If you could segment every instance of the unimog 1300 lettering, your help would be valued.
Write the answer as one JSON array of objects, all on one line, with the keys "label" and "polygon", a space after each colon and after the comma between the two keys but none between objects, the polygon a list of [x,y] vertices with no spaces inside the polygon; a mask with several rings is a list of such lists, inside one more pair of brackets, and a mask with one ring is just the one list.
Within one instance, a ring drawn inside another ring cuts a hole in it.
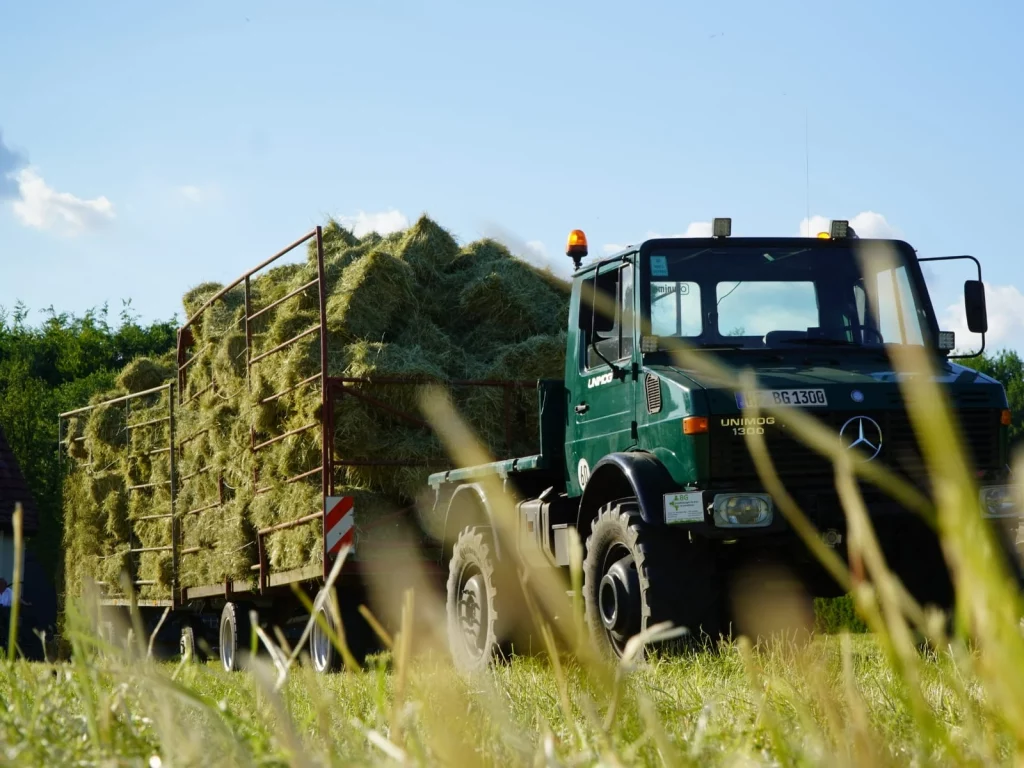
[{"label": "unimog 1300 lettering", "polygon": [[[544,553],[547,566],[565,569],[569,566],[567,539],[572,528],[585,543],[582,586],[587,626],[600,649],[621,655],[630,637],[660,621],[686,627],[694,638],[727,630],[730,580],[747,564],[765,559],[780,564],[815,596],[837,595],[839,587],[815,561],[763,487],[748,448],[748,434],[762,435],[782,481],[830,546],[844,551],[845,517],[836,491],[833,464],[795,438],[784,414],[745,416],[745,407],[784,406],[814,415],[863,461],[879,461],[925,490],[924,465],[889,354],[894,346],[913,345],[929,351],[954,410],[980,486],[985,515],[1017,520],[1009,479],[1007,436],[1010,414],[1001,383],[953,362],[954,334],[939,330],[918,256],[904,241],[860,239],[843,220],[817,238],[732,238],[730,219],[717,219],[711,239],[653,239],[582,267],[587,238],[578,229],[569,236],[568,254],[575,260],[564,381],[541,381],[540,441],[536,455],[433,474],[434,520],[446,544],[450,644],[455,658],[466,669],[485,664],[516,629],[501,622],[504,600],[517,601],[515,581],[497,578],[501,561],[513,561],[526,543]],[[949,608],[953,591],[935,533],[914,513],[867,485],[862,490],[888,561],[916,598]],[[725,386],[671,354],[672,341],[756,374],[759,389],[744,393]],[[515,545],[502,547],[482,478],[496,475],[516,490],[519,533]],[[979,274],[963,288],[969,330],[985,334],[987,322],[980,263],[967,256]]]}]

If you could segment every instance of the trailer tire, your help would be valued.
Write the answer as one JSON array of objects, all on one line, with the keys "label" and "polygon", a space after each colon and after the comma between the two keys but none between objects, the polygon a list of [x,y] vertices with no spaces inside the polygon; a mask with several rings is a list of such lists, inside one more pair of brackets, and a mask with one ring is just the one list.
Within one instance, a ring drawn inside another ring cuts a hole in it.
[{"label": "trailer tire", "polygon": [[185,625],[181,626],[181,631],[179,643],[179,651],[182,661],[186,663],[197,663],[201,660],[201,652],[198,647],[194,628],[190,625]]},{"label": "trailer tire", "polygon": [[465,674],[484,670],[496,657],[509,655],[511,649],[508,641],[510,617],[516,614],[518,592],[510,578],[508,563],[500,563],[496,556],[491,528],[487,526],[468,526],[461,531],[454,545],[449,562],[446,603],[447,631],[451,656],[456,668]]},{"label": "trailer tire", "polygon": [[674,627],[684,627],[688,633],[670,645],[694,647],[708,640],[716,641],[721,631],[725,613],[716,559],[704,542],[691,542],[676,531],[643,523],[637,499],[631,498],[605,504],[599,511],[587,540],[583,568],[583,592],[586,621],[593,642],[599,652],[610,659],[621,658],[631,637],[661,622],[670,621]]},{"label": "trailer tire", "polygon": [[[318,621],[314,621],[309,637],[309,649],[310,661],[315,671],[320,674],[327,674],[338,670],[341,665],[340,653],[331,640],[329,634],[322,630]],[[338,629],[326,602],[317,609],[315,615],[318,619],[322,618],[333,633],[337,634]]]},{"label": "trailer tire", "polygon": [[241,603],[226,602],[221,613],[219,632],[219,654],[222,665],[225,671],[236,671],[242,669],[249,655],[249,642],[251,634],[251,623],[248,611],[248,606]]}]

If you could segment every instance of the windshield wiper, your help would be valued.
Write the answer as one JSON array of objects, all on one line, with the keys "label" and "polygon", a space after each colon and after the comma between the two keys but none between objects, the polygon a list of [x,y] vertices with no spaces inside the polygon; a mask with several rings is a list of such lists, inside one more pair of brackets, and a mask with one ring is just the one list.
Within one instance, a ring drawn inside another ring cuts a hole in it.
[{"label": "windshield wiper", "polygon": [[838,346],[849,346],[859,347],[864,346],[858,342],[846,340],[825,338],[815,338],[798,338],[780,339],[775,343],[801,345]]},{"label": "windshield wiper", "polygon": [[744,345],[734,344],[711,342],[705,342],[693,346],[702,349],[745,349]]}]

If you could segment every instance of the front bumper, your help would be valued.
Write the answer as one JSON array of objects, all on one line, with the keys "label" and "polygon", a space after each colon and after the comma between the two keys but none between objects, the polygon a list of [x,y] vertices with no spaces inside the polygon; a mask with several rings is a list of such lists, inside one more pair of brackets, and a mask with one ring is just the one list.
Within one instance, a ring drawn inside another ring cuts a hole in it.
[{"label": "front bumper", "polygon": [[[672,492],[663,495],[663,523],[676,528],[687,528],[707,538],[730,539],[788,532],[792,529],[784,515],[768,494],[759,489],[752,489],[748,492],[731,488],[727,490],[703,490]],[[806,489],[787,489],[799,508],[820,531],[846,531],[846,517],[835,488]],[[1015,526],[1024,520],[1024,485],[982,485],[978,495],[980,518],[1001,521],[1002,526]],[[880,523],[917,514],[872,486],[861,486],[861,495],[871,519]],[[742,515],[728,514],[727,509],[730,503],[735,507],[737,498],[742,500]],[[747,500],[756,500],[766,508],[761,515],[755,514],[750,510],[758,504]]]}]

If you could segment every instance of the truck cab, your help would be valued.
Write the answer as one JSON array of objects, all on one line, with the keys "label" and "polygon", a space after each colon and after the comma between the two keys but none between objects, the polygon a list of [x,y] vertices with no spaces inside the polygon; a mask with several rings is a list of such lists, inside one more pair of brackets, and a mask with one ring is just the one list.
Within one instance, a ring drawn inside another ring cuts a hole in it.
[{"label": "truck cab", "polygon": [[[542,382],[540,451],[522,460],[432,475],[437,498],[434,511],[448,540],[450,634],[456,659],[489,658],[491,650],[468,656],[463,646],[476,635],[458,620],[475,609],[464,601],[462,532],[494,537],[493,503],[474,479],[495,471],[518,490],[518,545],[504,547],[506,561],[526,544],[538,548],[556,569],[568,566],[566,536],[574,528],[585,545],[583,594],[588,628],[601,649],[618,656],[632,635],[664,619],[687,628],[693,637],[718,635],[730,626],[730,593],[752,563],[771,563],[797,580],[811,596],[837,595],[839,589],[793,531],[758,474],[748,447],[751,435],[761,438],[786,489],[831,547],[845,553],[846,520],[837,495],[832,461],[798,440],[790,414],[813,415],[858,462],[880,462],[926,495],[931,488],[891,355],[895,348],[911,346],[926,351],[930,375],[942,386],[954,408],[965,450],[979,483],[984,515],[1016,520],[1009,475],[1007,398],[1001,383],[955,363],[953,334],[940,330],[916,252],[905,241],[861,239],[841,220],[815,238],[733,238],[729,219],[715,219],[713,237],[653,239],[583,266],[587,239],[578,229],[570,235],[567,251],[576,265],[571,291],[564,382]],[[862,489],[888,561],[918,599],[949,608],[953,593],[937,538],[920,516],[874,488]],[[970,331],[985,334],[987,323],[980,263],[971,258],[979,277],[965,284],[964,299]],[[756,388],[739,389],[719,371],[752,371]],[[478,606],[487,590],[478,584],[469,589]],[[484,550],[497,559],[498,543]],[[713,357],[718,367],[700,364]]]}]

